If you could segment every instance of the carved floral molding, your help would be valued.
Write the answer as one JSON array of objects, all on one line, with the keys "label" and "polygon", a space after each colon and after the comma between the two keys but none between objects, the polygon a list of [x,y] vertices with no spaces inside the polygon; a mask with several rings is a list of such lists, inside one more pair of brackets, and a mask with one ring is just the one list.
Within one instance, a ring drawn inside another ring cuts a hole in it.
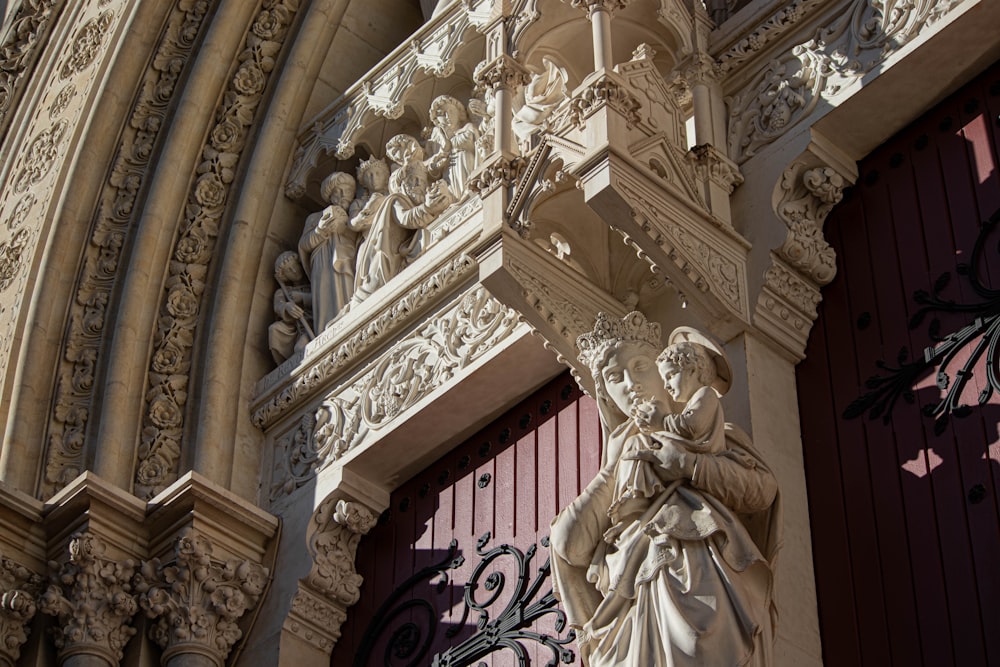
[{"label": "carved floral molding", "polygon": [[27,79],[26,74],[36,59],[38,48],[47,38],[53,18],[57,18],[62,7],[62,0],[22,0],[11,22],[5,39],[0,46],[0,141],[4,140],[8,124],[8,113],[26,85]]},{"label": "carved floral molding", "polygon": [[244,40],[235,71],[214,116],[217,120],[202,151],[202,161],[197,167],[179,230],[161,304],[145,395],[146,402],[134,482],[136,495],[149,499],[177,478],[186,407],[191,355],[209,268],[219,233],[223,214],[239,161],[265,89],[299,6],[298,0],[264,0]]},{"label": "carved floral molding", "polygon": [[464,368],[492,350],[500,341],[509,336],[517,325],[517,316],[479,286],[461,298],[455,306],[419,326],[412,334],[395,342],[391,349],[372,362],[364,373],[350,384],[322,401],[311,420],[302,419],[296,428],[279,440],[276,447],[271,493],[272,501],[296,489],[313,477],[315,471],[325,468],[372,435],[392,422],[435,389],[443,385]]},{"label": "carved floral molding", "polygon": [[[853,0],[832,22],[816,30],[811,38],[795,46],[770,62],[742,90],[727,101],[730,117],[728,144],[729,156],[738,163],[744,162],[811,114],[822,100],[835,98],[961,4],[965,0]],[[721,68],[730,68],[750,52],[759,50],[816,4],[807,0],[782,10],[722,58]]]},{"label": "carved floral molding", "polygon": [[[139,210],[136,206],[139,191],[149,176],[150,160],[181,74],[187,63],[213,3],[200,0],[177,0],[161,40],[139,87],[140,92],[132,108],[97,209],[91,222],[90,238],[76,284],[76,294],[71,306],[61,357],[55,396],[49,421],[45,471],[40,496],[48,497],[83,471],[83,446],[93,398],[93,390],[107,318],[107,307],[117,280],[122,251]],[[183,365],[179,358],[162,355],[156,365],[157,373],[167,370],[171,363]]]},{"label": "carved floral molding", "polygon": [[[83,0],[72,5],[77,25],[59,52],[53,68],[45,80],[38,83],[41,94],[31,121],[21,139],[7,140],[10,158],[8,176],[0,191],[0,311],[6,313],[0,320],[0,367],[5,368],[9,362],[28,276],[28,267],[36,251],[42,224],[49,216],[49,209],[58,199],[51,196],[66,159],[70,157],[70,138],[74,135],[92,88],[97,80],[96,71],[104,57],[112,34],[124,16],[124,0]],[[16,41],[6,47],[37,48],[37,31],[45,28],[39,23],[52,8],[54,3],[35,1],[20,5],[32,18],[15,26],[26,31],[19,36],[9,31],[7,37]],[[27,66],[27,61],[14,65],[14,79],[18,78]],[[11,51],[3,51],[0,58],[17,58]]]}]

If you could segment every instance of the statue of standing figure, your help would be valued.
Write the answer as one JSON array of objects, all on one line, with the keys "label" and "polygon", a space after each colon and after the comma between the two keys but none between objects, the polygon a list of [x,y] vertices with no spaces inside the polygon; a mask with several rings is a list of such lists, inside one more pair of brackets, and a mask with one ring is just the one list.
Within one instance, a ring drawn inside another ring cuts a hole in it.
[{"label": "statue of standing figure", "polygon": [[579,357],[592,371],[600,413],[608,432],[602,466],[594,481],[553,520],[551,539],[553,581],[571,626],[575,628],[583,663],[589,667],[767,667],[770,659],[775,627],[772,568],[780,541],[776,480],[743,432],[725,423],[720,396],[728,390],[733,374],[722,348],[698,331],[683,326],[672,333],[667,349],[660,351],[660,327],[635,311],[620,321],[600,312],[594,330],[578,338]]},{"label": "statue of standing figure", "polygon": [[432,174],[441,176],[447,183],[455,200],[464,200],[469,194],[467,186],[469,177],[477,167],[477,145],[478,131],[475,125],[469,122],[467,109],[460,101],[449,95],[441,95],[434,99],[430,108],[430,116],[434,126],[428,143],[429,165]]},{"label": "statue of standing figure", "polygon": [[299,242],[299,253],[303,266],[307,268],[310,279],[313,302],[312,309],[315,332],[320,332],[349,304],[354,288],[355,259],[357,251],[357,234],[349,226],[348,210],[355,196],[356,184],[352,175],[342,172],[334,172],[321,183],[321,195],[328,204],[322,211],[309,215],[306,219],[304,230]]}]

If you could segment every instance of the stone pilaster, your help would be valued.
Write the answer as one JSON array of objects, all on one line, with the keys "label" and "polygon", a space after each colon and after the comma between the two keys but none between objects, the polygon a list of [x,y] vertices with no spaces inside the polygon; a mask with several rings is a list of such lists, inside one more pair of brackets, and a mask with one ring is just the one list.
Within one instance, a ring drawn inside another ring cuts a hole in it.
[{"label": "stone pilaster", "polygon": [[77,663],[118,665],[122,658],[124,646],[136,632],[131,623],[138,607],[132,586],[135,564],[131,559],[118,560],[110,556],[107,542],[93,532],[86,531],[75,534],[69,541],[69,560],[63,563],[51,562],[51,582],[41,599],[41,608],[44,613],[58,617],[58,624],[53,630],[53,639],[59,651],[59,662],[64,665]]}]

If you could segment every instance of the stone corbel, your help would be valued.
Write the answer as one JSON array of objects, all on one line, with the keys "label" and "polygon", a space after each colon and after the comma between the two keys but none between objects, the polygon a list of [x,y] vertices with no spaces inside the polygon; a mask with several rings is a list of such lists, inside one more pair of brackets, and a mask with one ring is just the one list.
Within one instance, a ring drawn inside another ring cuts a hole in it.
[{"label": "stone corbel", "polygon": [[280,651],[282,665],[293,665],[292,656],[311,656],[309,664],[326,664],[340,635],[340,629],[347,616],[347,610],[359,600],[362,578],[355,570],[355,557],[358,543],[375,525],[379,514],[363,503],[353,499],[340,492],[334,492],[322,502],[312,515],[307,532],[307,543],[312,562],[310,573],[300,581],[283,626]]},{"label": "stone corbel", "polygon": [[569,270],[563,260],[533,243],[522,239],[510,229],[504,229],[479,258],[481,281],[495,298],[514,310],[545,340],[547,348],[554,352],[561,363],[571,367],[585,388],[592,391],[590,372],[578,363],[575,345],[578,336],[592,329],[597,312],[603,311],[620,316],[626,312],[625,305],[576,270]]},{"label": "stone corbel", "polygon": [[710,212],[719,220],[732,224],[730,197],[735,188],[744,183],[744,178],[738,166],[711,144],[700,144],[692,148],[687,155],[694,168],[697,183]]},{"label": "stone corbel", "polygon": [[823,235],[823,224],[830,211],[842,199],[844,190],[857,179],[856,166],[816,136],[808,149],[785,169],[772,195],[772,205],[776,214],[786,225],[788,230],[783,244],[771,252],[771,266],[765,271],[763,288],[758,297],[754,317],[754,324],[780,344],[793,360],[802,360],[811,325],[817,316],[816,307],[820,300],[820,288],[830,282],[836,274],[836,254]]}]

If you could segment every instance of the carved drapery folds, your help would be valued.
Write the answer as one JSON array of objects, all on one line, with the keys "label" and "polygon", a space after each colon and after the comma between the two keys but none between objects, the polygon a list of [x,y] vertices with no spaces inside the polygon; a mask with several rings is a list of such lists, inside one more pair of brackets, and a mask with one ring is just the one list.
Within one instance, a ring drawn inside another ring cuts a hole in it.
[{"label": "carved drapery folds", "polygon": [[[812,38],[795,46],[770,62],[750,83],[729,100],[730,124],[728,142],[730,157],[738,163],[745,161],[813,113],[821,100],[835,98],[888,59],[893,54],[960,4],[960,0],[853,0],[831,23],[817,30]],[[722,68],[728,69],[776,37],[818,3],[803,1],[783,9],[761,28],[722,57]]]},{"label": "carved drapery folds", "polygon": [[154,619],[149,635],[164,651],[162,659],[164,663],[176,654],[191,653],[207,656],[221,667],[233,646],[243,635],[237,623],[244,614],[255,607],[266,585],[269,570],[248,560],[231,559],[221,560],[213,556],[213,545],[206,536],[193,529],[176,540],[173,560],[163,564],[157,559],[143,563],[136,581],[139,603],[148,617]]},{"label": "carved drapery folds", "polygon": [[0,665],[15,665],[20,655],[20,651],[30,632],[29,625],[37,610],[38,597],[43,584],[43,578],[4,556],[0,556]]},{"label": "carved drapery folds", "polygon": [[346,617],[346,609],[358,601],[362,578],[355,570],[355,557],[359,539],[374,527],[378,515],[360,503],[338,497],[332,497],[325,500],[314,513],[309,526],[308,547],[313,562],[311,572],[300,582],[283,629],[328,656],[340,635],[340,628]]},{"label": "carved drapery folds", "polygon": [[215,115],[216,123],[212,128],[188,196],[163,294],[145,396],[146,404],[134,484],[136,495],[149,499],[177,478],[185,414],[191,355],[210,261],[213,255],[226,202],[246,140],[269,79],[299,5],[298,0],[265,0],[245,37],[235,71]]},{"label": "carved drapery folds", "polygon": [[136,564],[131,560],[116,560],[106,556],[108,547],[104,540],[92,532],[86,531],[74,536],[69,543],[69,560],[61,566],[57,563],[49,563],[53,573],[50,585],[42,596],[40,607],[44,613],[58,617],[59,623],[53,630],[54,641],[60,652],[61,659],[73,654],[89,654],[101,657],[113,666],[122,659],[124,645],[137,632],[130,622],[138,609],[132,582]]}]

